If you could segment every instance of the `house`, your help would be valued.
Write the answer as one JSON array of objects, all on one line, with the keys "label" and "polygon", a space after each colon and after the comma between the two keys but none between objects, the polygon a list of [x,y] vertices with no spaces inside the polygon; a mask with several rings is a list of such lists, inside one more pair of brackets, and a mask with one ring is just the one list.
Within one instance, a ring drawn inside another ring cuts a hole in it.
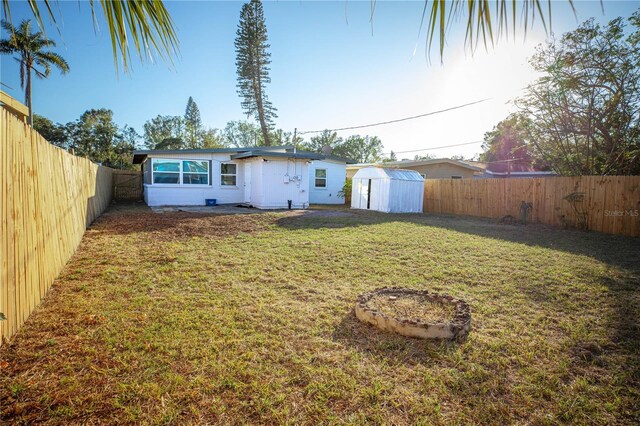
[{"label": "house", "polygon": [[309,202],[312,204],[345,204],[345,199],[340,197],[338,194],[343,188],[346,178],[346,165],[354,162],[349,160],[327,154],[325,154],[323,159],[319,160],[313,160],[309,166]]},{"label": "house", "polygon": [[262,209],[295,208],[307,208],[311,202],[334,202],[343,184],[347,160],[334,156],[297,150],[292,146],[276,146],[270,147],[169,150],[134,150],[133,164],[141,164],[144,178],[144,200],[150,206],[162,206],[205,205],[207,200],[214,200],[219,204],[242,204]]},{"label": "house", "polygon": [[359,169],[353,177],[351,207],[357,209],[374,210],[389,213],[421,213],[423,209],[424,179],[417,171],[370,166]]},{"label": "house", "polygon": [[411,160],[407,160],[387,162],[379,164],[355,164],[347,166],[347,177],[353,177],[358,170],[364,167],[375,166],[382,166],[386,168],[397,168],[417,171],[424,179],[453,179],[472,178],[476,175],[484,171],[480,168],[464,161],[442,158],[444,159]]},{"label": "house", "polygon": [[498,161],[489,163],[473,161],[469,161],[470,164],[479,168],[483,171],[475,175],[474,178],[520,178],[543,177],[548,177],[559,176],[554,171],[544,171],[534,168],[530,163],[513,160],[506,160],[504,161]]}]

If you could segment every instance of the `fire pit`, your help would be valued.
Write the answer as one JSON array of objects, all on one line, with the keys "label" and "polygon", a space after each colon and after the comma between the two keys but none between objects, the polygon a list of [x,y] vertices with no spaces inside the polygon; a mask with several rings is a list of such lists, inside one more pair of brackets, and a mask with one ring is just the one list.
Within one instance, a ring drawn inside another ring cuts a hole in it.
[{"label": "fire pit", "polygon": [[467,336],[471,327],[470,307],[464,301],[456,299],[451,296],[435,294],[424,291],[402,288],[382,288],[371,292],[362,294],[358,297],[355,309],[356,316],[360,321],[371,324],[382,330],[394,332],[404,336],[426,339],[453,339],[460,340]]}]

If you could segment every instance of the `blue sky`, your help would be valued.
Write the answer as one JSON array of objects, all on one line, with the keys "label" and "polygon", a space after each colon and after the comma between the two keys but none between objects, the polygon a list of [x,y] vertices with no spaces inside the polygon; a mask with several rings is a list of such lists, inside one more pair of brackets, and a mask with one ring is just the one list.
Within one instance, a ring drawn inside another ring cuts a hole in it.
[{"label": "blue sky", "polygon": [[[477,141],[514,108],[508,101],[521,94],[527,83],[536,77],[527,62],[536,45],[545,39],[544,29],[537,24],[524,41],[521,29],[516,40],[503,40],[487,52],[480,48],[472,57],[463,47],[464,28],[461,24],[452,28],[442,64],[435,49],[429,62],[425,57],[424,33],[418,39],[422,2],[377,1],[371,32],[370,3],[350,0],[332,2],[282,1],[265,3],[265,13],[272,53],[270,98],[278,112],[277,126],[291,132],[296,127],[299,131],[343,127],[412,116],[486,98],[492,99],[479,105],[443,114],[396,124],[340,133],[344,136],[355,133],[377,135],[382,139],[386,151],[407,151]],[[34,111],[62,123],[76,120],[86,109],[103,107],[113,110],[115,119],[121,125],[128,124],[141,132],[145,121],[157,115],[183,115],[188,96],[193,96],[200,109],[203,121],[207,127],[223,128],[228,121],[245,119],[236,90],[235,53],[233,44],[242,2],[172,1],[165,2],[174,20],[180,42],[180,55],[173,67],[161,62],[154,64],[134,63],[132,73],[116,75],[108,36],[104,33],[95,33],[88,3],[64,0],[60,5],[62,38],[53,27],[47,27],[47,35],[58,42],[57,52],[66,58],[72,70],[62,77],[55,69],[47,80],[34,80]],[[638,7],[637,1],[605,2],[603,15],[599,2],[576,1],[577,20],[566,1],[553,2],[553,31],[557,34],[574,29],[582,21],[592,16],[603,23],[618,16],[629,17]],[[1,81],[12,88],[1,88],[20,100],[24,97],[19,85],[18,67],[13,58],[2,56]],[[422,152],[442,157],[459,154],[470,156],[481,151],[478,144]],[[12,2],[12,17],[15,23],[31,14],[24,3]],[[412,152],[398,155],[409,159],[416,154]]]}]

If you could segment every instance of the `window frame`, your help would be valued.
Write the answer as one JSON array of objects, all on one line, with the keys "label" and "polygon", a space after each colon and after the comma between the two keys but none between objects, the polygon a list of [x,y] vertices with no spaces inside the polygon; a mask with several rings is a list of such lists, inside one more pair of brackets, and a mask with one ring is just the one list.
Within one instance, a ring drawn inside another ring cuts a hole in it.
[{"label": "window frame", "polygon": [[[150,166],[151,172],[151,185],[160,187],[164,186],[169,187],[208,187],[212,185],[211,178],[211,166],[212,162],[210,159],[184,158],[179,158],[151,157],[151,162]],[[198,172],[184,171],[184,161],[191,161],[206,162],[208,171],[206,172]],[[153,169],[154,165],[158,160],[168,162],[178,162],[179,167],[179,171],[154,171]],[[184,183],[184,174],[194,174],[207,175],[207,184],[198,184]],[[178,175],[178,183],[164,183],[155,181],[155,173],[168,173]]]},{"label": "window frame", "polygon": [[[211,178],[210,174],[211,168],[211,161],[204,159],[183,159],[181,162],[181,184],[189,187],[200,186],[210,186],[211,182]],[[188,161],[199,162],[205,162],[207,165],[207,172],[202,172],[184,171],[184,162]],[[195,175],[205,175],[207,178],[207,184],[184,183],[184,174]]]},{"label": "window frame", "polygon": [[[220,165],[220,186],[223,188],[237,188],[238,186],[238,164],[234,162],[221,162]],[[223,169],[222,171],[224,165],[233,165],[235,168],[235,173],[223,173]],[[234,178],[234,184],[225,184],[223,178],[226,176],[233,176]]]},{"label": "window frame", "polygon": [[[328,170],[325,168],[317,168],[315,169],[314,170],[314,189],[325,190],[328,188]],[[323,177],[317,177],[317,172],[320,170],[324,170],[325,174],[326,175],[322,178]],[[317,184],[317,180],[320,180],[324,180],[324,186],[318,186]]]}]

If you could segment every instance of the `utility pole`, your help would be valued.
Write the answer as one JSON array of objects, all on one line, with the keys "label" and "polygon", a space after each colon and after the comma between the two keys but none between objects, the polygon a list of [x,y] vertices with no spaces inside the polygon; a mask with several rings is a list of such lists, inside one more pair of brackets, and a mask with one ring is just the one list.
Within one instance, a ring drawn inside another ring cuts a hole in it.
[{"label": "utility pole", "polygon": [[294,132],[292,142],[293,142],[294,150],[294,155],[296,152],[297,146],[296,144],[297,128],[294,128]]}]

